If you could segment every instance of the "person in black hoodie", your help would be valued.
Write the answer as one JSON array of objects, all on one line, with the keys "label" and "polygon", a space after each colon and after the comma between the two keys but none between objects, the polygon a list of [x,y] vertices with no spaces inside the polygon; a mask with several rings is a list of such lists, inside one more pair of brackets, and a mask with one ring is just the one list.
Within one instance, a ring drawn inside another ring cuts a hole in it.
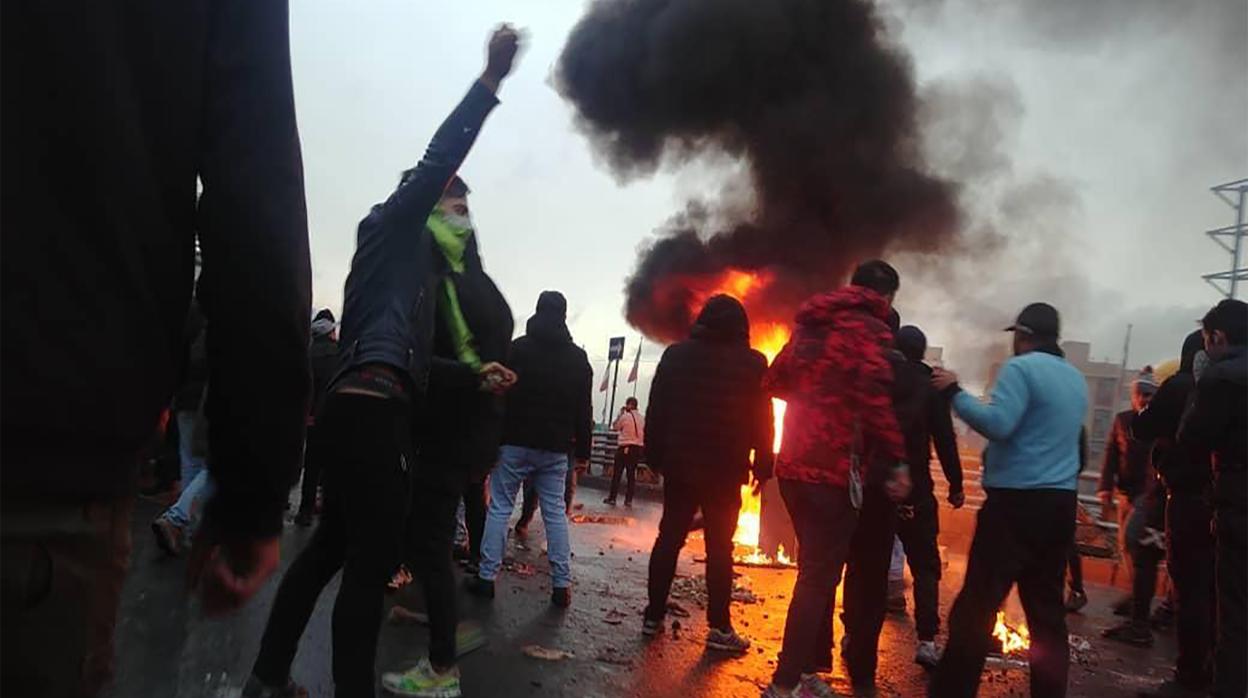
[{"label": "person in black hoodie", "polygon": [[299,509],[294,520],[297,525],[308,526],[312,524],[323,463],[325,446],[316,425],[316,419],[323,406],[330,382],[338,370],[339,352],[336,318],[330,309],[324,307],[313,319],[311,330],[312,339],[309,349],[309,361],[312,373],[312,397],[308,419],[308,429],[304,454],[304,469],[301,487],[301,496]]},{"label": "person in black hoodie", "polygon": [[1156,696],[1186,696],[1205,695],[1210,682],[1213,632],[1214,542],[1211,530],[1210,471],[1208,450],[1202,447],[1184,448],[1176,442],[1182,416],[1196,384],[1194,369],[1196,356],[1204,350],[1204,339],[1200,330],[1188,334],[1183,344],[1178,371],[1161,384],[1150,403],[1133,421],[1133,434],[1138,438],[1154,441],[1152,459],[1169,495],[1165,506],[1167,569],[1173,583],[1178,651],[1175,675],[1157,690]]},{"label": "person in black hoodie", "polygon": [[895,345],[905,361],[894,362],[894,405],[905,440],[912,487],[910,496],[900,509],[902,515],[898,525],[898,534],[903,544],[914,581],[915,621],[919,644],[915,662],[932,669],[940,660],[935,641],[939,626],[939,583],[942,568],[937,542],[939,530],[938,504],[933,493],[934,485],[929,464],[933,446],[948,485],[948,501],[956,510],[965,503],[961,465],[949,402],[931,386],[932,369],[923,361],[927,345],[927,338],[918,327],[909,325],[899,328],[895,338]]},{"label": "person in black hoodie", "polygon": [[661,634],[677,560],[697,511],[701,509],[705,523],[709,631],[705,645],[711,649],[739,653],[749,650],[750,642],[733,631],[729,609],[732,584],[732,540],[741,503],[740,488],[753,476],[757,488],[772,476],[774,429],[771,402],[761,386],[768,365],[763,355],[749,347],[749,321],[739,300],[720,294],[706,301],[687,340],[671,346],[663,353],[652,383],[648,411],[648,466],[664,477],[664,509],[649,564],[649,602],[644,614],[643,633],[648,636]]},{"label": "person in black hoodie", "polygon": [[506,543],[509,522],[518,492],[526,478],[533,480],[541,506],[551,570],[553,604],[566,608],[570,602],[570,548],[565,496],[569,443],[578,462],[588,461],[591,448],[592,422],[592,371],[585,352],[574,344],[566,325],[566,299],[556,291],[545,291],[540,295],[534,315],[528,321],[525,335],[512,342],[509,367],[517,374],[517,384],[508,394],[500,458],[490,477],[490,500],[484,533],[479,576],[470,580],[470,588],[477,594],[492,598]]},{"label": "person in black hoodie", "polygon": [[1248,303],[1227,299],[1211,309],[1202,320],[1204,342],[1211,364],[1198,376],[1191,406],[1185,414],[1178,433],[1179,448],[1207,449],[1212,455],[1214,510],[1214,528],[1216,535],[1217,634],[1215,644],[1213,695],[1219,698],[1240,698],[1248,692],[1248,665],[1244,660],[1248,653],[1248,461]]}]

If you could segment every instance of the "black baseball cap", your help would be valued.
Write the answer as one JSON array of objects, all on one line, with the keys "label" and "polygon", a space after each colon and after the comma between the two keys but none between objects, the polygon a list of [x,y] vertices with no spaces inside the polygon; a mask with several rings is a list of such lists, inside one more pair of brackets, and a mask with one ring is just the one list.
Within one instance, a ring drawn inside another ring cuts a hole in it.
[{"label": "black baseball cap", "polygon": [[1036,337],[1057,338],[1060,334],[1060,320],[1058,310],[1047,303],[1037,302],[1028,305],[1022,310],[1013,324],[1004,330],[1020,332]]}]

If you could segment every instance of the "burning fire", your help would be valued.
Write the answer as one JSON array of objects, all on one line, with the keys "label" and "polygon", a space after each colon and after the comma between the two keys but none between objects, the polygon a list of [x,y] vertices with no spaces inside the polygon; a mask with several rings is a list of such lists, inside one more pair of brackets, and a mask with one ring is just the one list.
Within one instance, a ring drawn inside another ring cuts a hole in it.
[{"label": "burning fire", "polygon": [[1005,622],[1005,615],[1004,611],[998,611],[992,635],[996,639],[1000,642],[1003,655],[1007,655],[1026,652],[1030,646],[1030,640],[1029,631],[1025,623],[1014,629]]}]

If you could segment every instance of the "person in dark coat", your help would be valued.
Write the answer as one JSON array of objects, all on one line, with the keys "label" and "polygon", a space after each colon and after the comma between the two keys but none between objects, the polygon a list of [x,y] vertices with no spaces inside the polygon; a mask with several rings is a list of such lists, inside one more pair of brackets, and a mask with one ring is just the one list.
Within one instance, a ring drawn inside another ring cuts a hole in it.
[{"label": "person in dark coat", "polygon": [[[1138,383],[1132,385],[1132,408],[1116,414],[1105,447],[1097,493],[1101,503],[1102,516],[1111,511],[1116,512],[1118,525],[1120,555],[1130,558],[1130,546],[1127,536],[1128,525],[1135,507],[1153,501],[1150,497],[1154,478],[1151,463],[1151,443],[1134,437],[1132,433],[1132,423],[1139,411],[1143,409],[1155,390],[1155,386]],[[1126,616],[1131,606],[1128,596],[1117,605],[1116,612]]]},{"label": "person in dark coat", "polygon": [[1248,303],[1229,299],[1218,303],[1202,320],[1203,338],[1211,364],[1197,377],[1193,400],[1181,423],[1177,440],[1181,448],[1206,449],[1212,454],[1214,520],[1216,543],[1217,633],[1215,643],[1213,695],[1218,698],[1238,698],[1248,693],[1248,594]]},{"label": "person in dark coat", "polygon": [[1178,652],[1175,675],[1155,691],[1158,697],[1207,695],[1212,671],[1214,592],[1214,539],[1211,531],[1212,511],[1210,496],[1211,476],[1208,450],[1203,447],[1184,448],[1177,441],[1179,426],[1196,384],[1194,369],[1197,356],[1204,351],[1204,337],[1198,329],[1187,336],[1183,344],[1178,371],[1161,384],[1153,398],[1132,423],[1133,436],[1154,442],[1152,459],[1168,493],[1165,504],[1167,569],[1173,584]]},{"label": "person in dark coat", "polygon": [[661,634],[679,554],[698,510],[703,511],[707,557],[708,625],[707,648],[737,653],[745,652],[751,644],[733,630],[729,609],[732,586],[732,541],[741,504],[741,488],[752,476],[758,487],[772,476],[773,426],[771,402],[761,387],[768,363],[763,355],[749,347],[749,321],[740,302],[724,294],[710,298],[699,313],[689,339],[667,347],[656,369],[649,400],[647,445],[649,467],[664,476],[664,505],[657,538],[649,558],[648,604],[644,612],[643,633],[649,636]]},{"label": "person in dark coat", "polygon": [[[332,642],[334,688],[339,695],[370,696],[376,691],[375,662],[386,585],[402,557],[404,521],[413,487],[411,473],[415,450],[413,426],[429,401],[435,382],[460,381],[471,392],[506,378],[497,364],[442,369],[433,355],[436,305],[431,301],[442,277],[435,272],[438,251],[426,224],[497,102],[496,92],[512,68],[519,45],[518,33],[504,24],[490,38],[485,70],[436,132],[419,164],[403,174],[397,189],[383,202],[374,206],[358,227],[356,249],[344,291],[341,366],[316,422],[325,435],[324,504],[319,522],[306,546],[288,568],[277,591],[252,672],[242,694],[247,698],[283,698],[303,693],[289,675],[301,636],[323,590],[341,569],[341,580],[334,604]],[[426,664],[422,673],[407,678],[416,686],[458,687],[458,675],[435,676]],[[300,351],[306,356],[306,339]]]},{"label": "person in dark coat", "polygon": [[592,371],[585,352],[574,344],[566,325],[566,301],[560,293],[548,290],[540,295],[535,314],[527,323],[526,334],[513,342],[508,366],[517,374],[517,385],[507,394],[506,417],[499,459],[490,476],[490,500],[483,541],[480,571],[470,588],[478,594],[492,598],[505,547],[509,522],[519,490],[526,479],[532,479],[541,505],[551,569],[552,601],[557,607],[569,606],[571,581],[569,532],[564,495],[569,464],[568,447],[570,443],[576,460],[586,462],[590,456],[592,429]]},{"label": "person in dark coat", "polygon": [[317,416],[323,407],[330,383],[339,368],[339,350],[336,318],[330,309],[326,308],[319,311],[313,319],[311,330],[311,344],[309,348],[309,361],[312,373],[312,396],[308,418],[308,431],[304,455],[304,469],[301,487],[300,506],[295,518],[295,524],[303,526],[311,525],[316,507],[316,501],[324,458],[324,444],[316,424]]},{"label": "person in dark coat", "polygon": [[894,362],[894,405],[905,442],[912,487],[910,496],[900,508],[901,515],[898,530],[914,580],[915,622],[919,643],[915,662],[933,669],[940,658],[935,642],[939,627],[939,584],[942,568],[937,541],[939,531],[938,510],[930,464],[931,454],[934,450],[948,484],[948,501],[956,510],[965,504],[962,472],[949,401],[931,386],[932,369],[923,362],[928,340],[918,327],[908,325],[900,328],[896,334],[895,346],[903,360]]},{"label": "person in dark coat", "polygon": [[113,633],[132,546],[132,516],[140,462],[184,374],[188,342],[183,330],[193,292],[196,240],[202,244],[204,272],[195,290],[215,337],[207,348],[207,370],[215,391],[208,401],[216,494],[206,503],[204,524],[192,576],[210,614],[230,611],[246,603],[277,568],[283,502],[297,473],[307,393],[306,355],[311,281],[301,157],[291,78],[287,2],[133,0],[121,3],[67,0],[55,3],[7,2],[0,6],[2,110],[0,125],[0,375],[0,570],[3,574],[0,692],[7,696],[95,696],[113,673]]}]

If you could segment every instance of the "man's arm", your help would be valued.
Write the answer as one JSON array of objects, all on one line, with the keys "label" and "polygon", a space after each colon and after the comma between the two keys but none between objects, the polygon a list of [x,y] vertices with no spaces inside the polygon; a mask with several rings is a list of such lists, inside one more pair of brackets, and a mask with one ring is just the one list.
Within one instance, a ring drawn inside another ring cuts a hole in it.
[{"label": "man's arm", "polygon": [[891,391],[894,378],[892,365],[883,346],[873,336],[861,343],[864,348],[854,375],[856,386],[855,395],[864,438],[882,450],[879,455],[886,458],[888,462],[881,461],[877,464],[891,466],[905,461],[905,447],[893,406]]},{"label": "man's arm", "polygon": [[794,341],[791,339],[772,362],[765,374],[763,384],[764,393],[782,399],[788,399],[794,382],[792,371],[792,360]]},{"label": "man's arm", "polygon": [[1101,473],[1098,488],[1098,494],[1107,494],[1112,495],[1115,490],[1120,465],[1123,455],[1120,448],[1121,442],[1122,421],[1115,416],[1109,437],[1106,442],[1101,468]]},{"label": "man's arm", "polygon": [[1229,382],[1218,380],[1210,369],[1198,383],[1194,391],[1194,399],[1183,417],[1179,432],[1179,442],[1184,445],[1212,451],[1220,442],[1227,430],[1231,428],[1231,402],[1236,399]]},{"label": "man's arm", "polygon": [[[931,413],[929,422],[932,426],[932,439],[937,456],[949,486],[950,495],[963,491],[963,477],[952,418],[950,405],[944,397],[935,393],[929,402]],[[917,468],[923,464],[915,464]]]},{"label": "man's arm", "polygon": [[1004,440],[1014,432],[1026,408],[1029,397],[1029,389],[1021,368],[1014,361],[1008,361],[1004,366],[998,377],[989,401],[985,403],[963,391],[957,391],[952,400],[953,407],[964,421],[975,430],[991,440]]},{"label": "man's arm", "polygon": [[205,512],[213,537],[226,543],[276,537],[281,532],[283,504],[300,465],[311,378],[307,356],[310,319],[310,269],[302,166],[292,87],[286,2],[233,1],[214,4],[207,60],[200,177],[203,188],[196,216],[204,263],[197,293],[208,325],[209,396],[206,411],[209,420],[210,470],[216,483],[216,495],[207,503]]},{"label": "man's arm", "polygon": [[577,402],[575,420],[575,446],[574,455],[579,460],[588,460],[592,450],[592,435],[593,427],[592,404],[592,394],[593,378],[592,369],[585,355],[581,352],[580,359],[581,366],[576,398]]},{"label": "man's arm", "polygon": [[648,435],[646,447],[646,464],[652,471],[659,472],[666,466],[665,451],[667,441],[669,398],[669,363],[671,348],[669,347],[662,356],[656,369],[647,406]]},{"label": "man's arm", "polygon": [[747,426],[754,434],[753,444],[754,458],[752,470],[755,480],[763,482],[771,478],[774,471],[774,457],[775,415],[772,401],[762,388],[762,382],[767,370],[765,358],[759,355],[760,367],[756,386],[750,386],[756,396],[753,405],[754,410],[751,416],[751,423]]}]

